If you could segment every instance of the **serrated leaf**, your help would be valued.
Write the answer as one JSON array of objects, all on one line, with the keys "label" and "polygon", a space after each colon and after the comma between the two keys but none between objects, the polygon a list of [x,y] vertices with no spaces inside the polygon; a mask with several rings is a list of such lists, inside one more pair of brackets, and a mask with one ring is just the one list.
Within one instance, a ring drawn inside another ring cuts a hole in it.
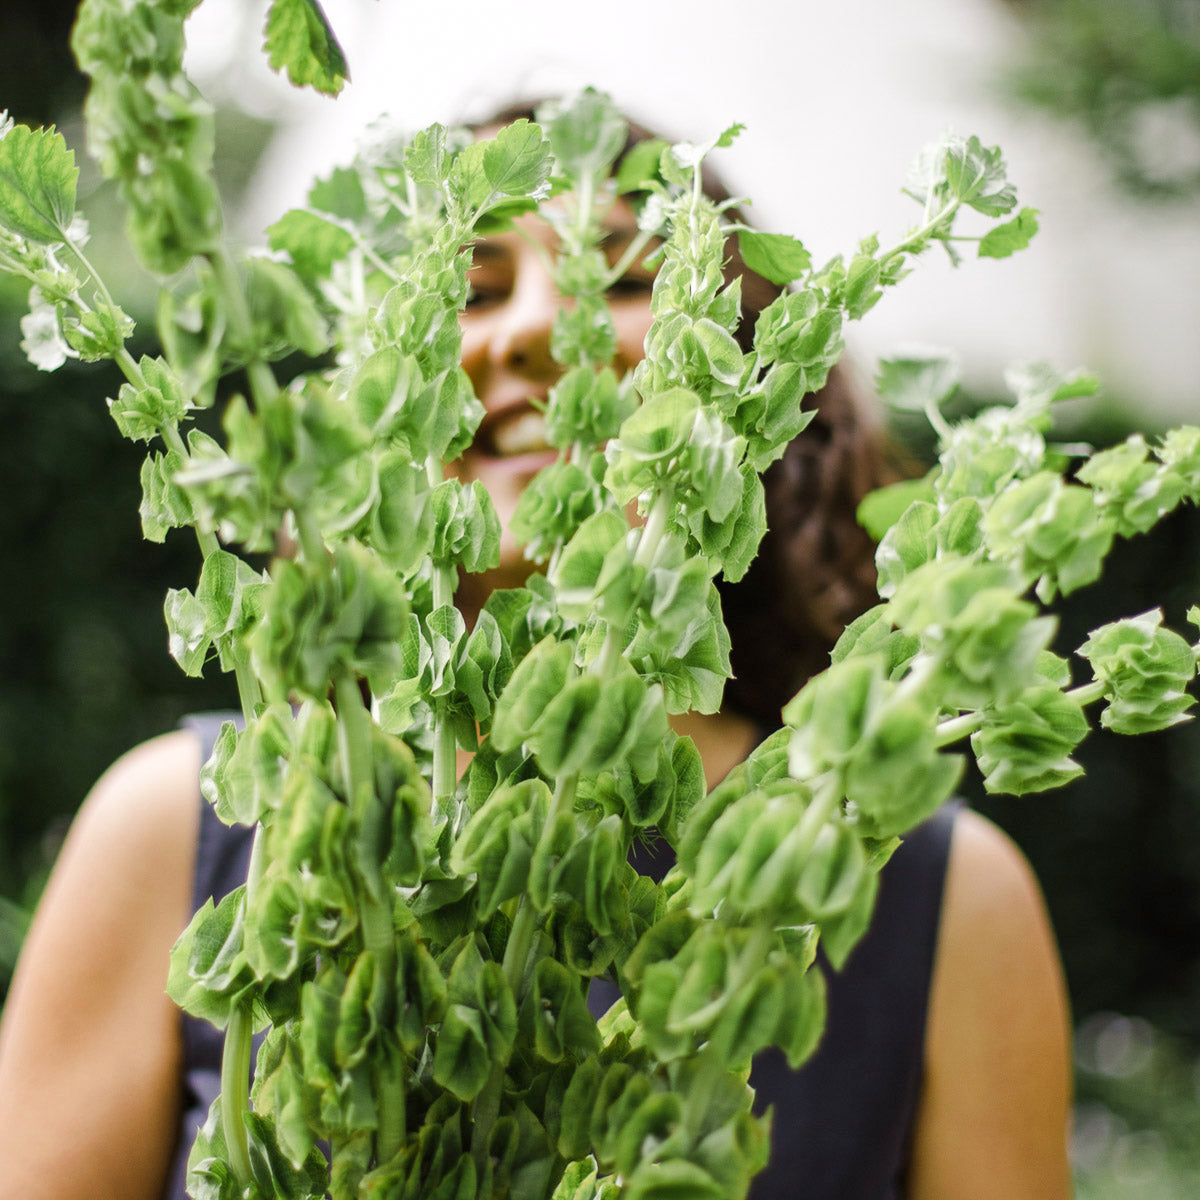
[{"label": "serrated leaf", "polygon": [[416,183],[434,187],[440,186],[444,176],[447,158],[446,129],[439,123],[434,123],[415,134],[404,152],[404,163],[406,171]]},{"label": "serrated leaf", "polygon": [[273,69],[285,70],[290,81],[298,87],[310,85],[316,90],[329,95],[337,95],[349,77],[345,56],[321,7],[317,0],[273,0],[267,19],[264,38],[264,48]]},{"label": "serrated leaf", "polygon": [[741,230],[738,234],[738,247],[744,262],[748,268],[777,285],[783,286],[801,277],[811,266],[811,256],[800,241],[788,235]]},{"label": "serrated leaf", "polygon": [[302,209],[293,209],[266,230],[271,250],[287,252],[297,273],[309,280],[328,278],[334,263],[348,254],[354,244],[353,235],[327,219]]},{"label": "serrated leaf", "polygon": [[548,178],[551,164],[550,145],[539,126],[532,124],[527,119],[521,119],[502,129],[495,138],[484,144],[483,169],[494,191],[509,196],[524,196],[537,190]]},{"label": "serrated leaf", "polygon": [[945,179],[953,195],[972,208],[986,215],[995,216],[1010,211],[1016,203],[1015,188],[1006,180],[1006,170],[999,147],[984,147],[976,136],[965,139],[954,137],[949,139],[945,145],[942,165]]},{"label": "serrated leaf", "polygon": [[1026,248],[1039,228],[1038,220],[1039,210],[1025,206],[1016,218],[992,229],[979,241],[978,256],[1000,259],[1008,257],[1015,252]]},{"label": "serrated leaf", "polygon": [[490,187],[484,167],[485,143],[475,142],[465,147],[455,155],[448,174],[449,189],[463,207],[472,211],[485,203],[490,193]]},{"label": "serrated leaf", "polygon": [[367,214],[367,205],[361,175],[352,167],[337,167],[328,176],[314,182],[307,195],[308,206],[319,211],[351,221],[361,221]]},{"label": "serrated leaf", "polygon": [[581,179],[606,171],[624,146],[627,135],[627,123],[609,96],[592,88],[586,88],[574,96],[539,106],[536,114],[538,122],[545,127],[561,171],[574,179]]},{"label": "serrated leaf", "polygon": [[0,223],[23,238],[40,243],[62,243],[74,215],[78,174],[73,151],[68,150],[62,135],[52,129],[33,130],[23,125],[14,125],[0,139]]}]

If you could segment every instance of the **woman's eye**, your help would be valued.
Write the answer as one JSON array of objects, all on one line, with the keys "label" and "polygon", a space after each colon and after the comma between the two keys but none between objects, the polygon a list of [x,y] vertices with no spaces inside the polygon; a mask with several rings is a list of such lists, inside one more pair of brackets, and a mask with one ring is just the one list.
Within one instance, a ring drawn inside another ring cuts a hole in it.
[{"label": "woman's eye", "polygon": [[650,294],[654,283],[651,278],[632,275],[624,275],[609,287],[609,293],[616,297],[637,297]]},{"label": "woman's eye", "polygon": [[465,308],[469,310],[477,310],[502,301],[507,293],[504,289],[494,285],[481,283],[469,285]]}]

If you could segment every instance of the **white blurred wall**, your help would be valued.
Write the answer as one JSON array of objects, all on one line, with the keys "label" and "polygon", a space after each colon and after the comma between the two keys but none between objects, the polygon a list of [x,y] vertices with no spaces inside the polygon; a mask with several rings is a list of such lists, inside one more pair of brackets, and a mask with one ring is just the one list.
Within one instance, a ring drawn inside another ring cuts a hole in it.
[{"label": "white blurred wall", "polygon": [[999,98],[998,73],[1019,49],[1025,32],[997,0],[724,0],[612,0],[596,5],[560,0],[410,2],[406,0],[325,0],[325,9],[347,52],[353,79],[337,102],[295,92],[272,75],[255,46],[265,4],[260,0],[206,0],[192,20],[190,70],[202,87],[283,121],[242,219],[249,237],[302,198],[312,175],[349,158],[364,126],[386,111],[405,128],[478,115],[513,98],[561,92],[588,83],[610,91],[627,111],[669,134],[700,139],[740,120],[748,131],[717,163],[735,191],[751,196],[756,224],[801,237],[819,260],[877,230],[885,244],[902,234],[918,212],[897,190],[916,151],[947,126],[1003,147],[1022,202],[1041,209],[1042,231],[1029,250],[1006,262],[970,261],[952,272],[939,249],[851,333],[850,347],[865,364],[907,340],[953,346],[961,353],[970,385],[996,389],[1006,363],[1038,358],[1099,371],[1109,391],[1173,420],[1200,420],[1200,206],[1138,207],[1117,193],[1090,147],[1042,116],[1016,113]]}]

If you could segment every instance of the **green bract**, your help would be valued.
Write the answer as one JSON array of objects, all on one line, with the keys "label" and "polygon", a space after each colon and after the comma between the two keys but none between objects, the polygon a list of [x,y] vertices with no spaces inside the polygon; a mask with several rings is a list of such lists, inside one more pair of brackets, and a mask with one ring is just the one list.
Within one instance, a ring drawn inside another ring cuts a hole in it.
[{"label": "green bract", "polygon": [[[719,711],[731,650],[716,583],[744,577],[767,526],[762,474],[813,417],[809,399],[842,353],[844,322],[865,315],[935,241],[954,254],[961,208],[995,219],[1017,206],[999,152],[972,138],[946,138],[921,156],[910,182],[923,223],[888,250],[874,236],[817,269],[794,236],[746,230],[703,194],[700,166],[739,126],[704,145],[635,144],[609,97],[588,89],[482,139],[436,125],[336,169],[266,232],[273,256],[236,254],[226,245],[212,172],[212,111],[182,73],[185,0],[84,0],[73,43],[91,82],[88,143],[127,205],[130,239],[147,266],[171,278],[158,304],[162,354],[135,360],[124,347],[133,327],[84,256],[72,154],[58,134],[0,122],[0,264],[31,288],[23,345],[44,370],[71,358],[114,358],[126,378],[109,407],[121,434],[147,444],[140,515],[147,538],[194,525],[205,559],[195,590],[172,589],[165,604],[171,654],[193,675],[214,660],[237,676],[245,721],[224,725],[200,786],[222,820],[256,828],[246,884],[197,913],[172,954],[167,990],[180,1006],[226,1031],[223,1089],[192,1151],[188,1184],[197,1200],[396,1197],[405,1200],[740,1200],[767,1157],[767,1123],[752,1116],[745,1071],[756,1052],[777,1044],[795,1067],[814,1051],[825,1018],[824,976],[812,967],[819,943],[839,968],[867,929],[882,867],[902,836],[951,794],[963,764],[946,746],[969,735],[990,790],[1035,791],[1072,779],[1088,703],[1104,697],[1103,723],[1128,733],[1182,720],[1197,655],[1152,613],[1099,630],[1080,648],[1096,679],[1071,690],[1067,663],[1045,651],[1054,625],[1037,604],[1096,578],[1110,544],[1200,493],[1200,430],[1175,430],[1153,451],[1140,439],[1093,457],[1065,484],[1045,452],[1049,404],[1095,384],[1034,366],[1012,376],[1017,402],[951,427],[938,410],[958,378],[946,355],[916,351],[885,364],[880,388],[905,408],[928,411],[942,443],[938,470],[864,506],[879,545],[881,604],[848,626],[824,671],[785,708],[786,724],[708,795],[697,745],[671,731],[667,714]],[[546,399],[545,435],[559,457],[523,491],[510,531],[548,572],[490,596],[472,624],[454,604],[460,578],[501,562],[500,518],[485,488],[454,466],[484,417],[461,357],[472,243],[519,220],[548,220],[559,245],[550,270],[563,298],[549,343],[559,373]],[[349,69],[316,0],[273,0],[265,28],[268,58],[295,81],[336,93]],[[661,237],[644,361],[618,379],[607,290]],[[723,272],[732,233],[748,266],[786,289],[741,330],[741,283]],[[620,193],[635,205],[639,232],[616,264],[604,255],[605,218]],[[634,838],[665,838],[680,861],[660,884],[629,865]],[[984,232],[978,252],[1003,258],[1037,231],[1033,209]],[[585,1004],[591,977],[616,979],[625,996],[597,1023]],[[240,375],[216,435],[183,426],[218,397]],[[251,1033],[269,1026],[250,1088]],[[288,547],[262,572],[242,556],[278,548]],[[458,780],[456,750],[474,754]]]},{"label": "green bract", "polygon": [[1122,733],[1141,733],[1168,727],[1185,719],[1185,713],[1196,701],[1184,690],[1196,672],[1196,652],[1181,636],[1161,627],[1162,610],[1153,610],[1139,616],[1105,626],[1095,631],[1078,651],[1090,662],[1108,703],[1100,718],[1104,725]]}]

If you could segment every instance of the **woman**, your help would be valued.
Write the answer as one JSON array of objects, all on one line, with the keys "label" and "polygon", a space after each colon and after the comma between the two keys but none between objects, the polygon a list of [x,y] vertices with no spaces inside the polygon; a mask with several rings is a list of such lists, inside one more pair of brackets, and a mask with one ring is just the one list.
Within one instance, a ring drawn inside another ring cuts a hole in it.
[{"label": "woman", "polygon": [[[245,850],[201,809],[196,789],[202,750],[192,730],[157,737],[118,761],[90,794],[67,840],[26,943],[0,1031],[0,1195],[40,1200],[175,1198],[181,1075],[197,1068],[194,1040],[163,993],[167,952],[208,884]],[[916,1058],[904,1081],[859,1064],[832,1063],[843,1111],[861,1112],[869,1095],[890,1123],[886,1148],[874,1141],[818,1150],[813,1126],[788,1124],[800,1108],[820,1120],[821,1094],[796,1107],[788,1079],[758,1084],[763,1095],[779,1086],[774,1135],[780,1155],[799,1146],[847,1168],[821,1192],[810,1190],[809,1174],[758,1185],[773,1193],[864,1197],[853,1179],[878,1178],[880,1196],[902,1195],[919,1200],[1055,1200],[1071,1193],[1065,1147],[1069,1092],[1067,1013],[1061,974],[1039,891],[1023,858],[996,828],[971,813],[943,816],[929,836],[929,864],[911,855],[908,876],[889,868],[885,879],[913,879],[933,901],[914,934],[926,951],[909,955],[893,936],[880,943],[898,949],[908,994],[904,1055]],[[854,504],[880,477],[879,443],[842,377],[836,373],[821,398],[821,415],[773,469],[767,488],[773,533],[749,578],[726,594],[738,681],[721,713],[680,718],[677,728],[695,738],[711,785],[747,755],[803,676],[816,668],[840,626],[869,602],[870,549],[852,521]],[[560,373],[549,352],[549,333],[559,301],[539,252],[553,237],[545,225],[527,218],[523,229],[486,239],[477,247],[472,303],[463,317],[464,363],[487,413],[475,446],[460,462],[462,476],[484,481],[506,524],[522,488],[548,457],[536,406]],[[636,265],[614,291],[618,371],[636,364],[650,320],[650,272]],[[500,570],[459,590],[463,608],[477,608],[492,587],[518,582],[529,568],[508,541]],[[863,1017],[891,1035],[892,984],[872,985],[852,989],[867,1004]],[[633,233],[632,212],[620,203],[609,221],[608,249],[614,261]],[[880,914],[909,912],[907,892],[885,883]],[[870,1045],[862,1029],[851,1028],[848,1042]]]}]

